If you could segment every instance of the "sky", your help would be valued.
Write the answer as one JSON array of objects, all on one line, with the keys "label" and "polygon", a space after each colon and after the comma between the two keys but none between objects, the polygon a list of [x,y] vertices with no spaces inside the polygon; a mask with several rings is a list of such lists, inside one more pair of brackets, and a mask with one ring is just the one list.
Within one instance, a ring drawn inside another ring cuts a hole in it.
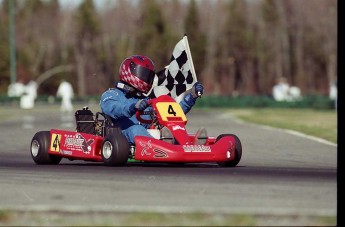
[{"label": "sky", "polygon": [[[74,8],[78,6],[83,0],[59,0],[60,3],[62,7],[69,8]],[[94,4],[95,4],[97,8],[102,9],[108,6],[111,4],[115,3],[118,0],[94,0]],[[3,1],[4,0],[0,0],[0,5]]]},{"label": "sky", "polygon": [[[70,8],[74,8],[78,6],[82,1],[83,0],[59,0],[62,7]],[[95,4],[97,8],[101,9],[105,7],[111,3],[111,2],[115,2],[117,0],[97,0],[93,2]]]},{"label": "sky", "polygon": [[[67,8],[68,8],[72,9],[77,7],[83,0],[59,0],[60,3],[62,7]],[[110,5],[115,3],[118,0],[94,0],[94,3],[98,9],[102,9],[101,10],[106,8]],[[139,1],[137,0],[131,0],[129,1],[135,2]],[[3,0],[0,0],[0,4],[1,4]],[[256,0],[252,0],[250,1],[254,1]],[[190,0],[185,0],[188,1]]]}]

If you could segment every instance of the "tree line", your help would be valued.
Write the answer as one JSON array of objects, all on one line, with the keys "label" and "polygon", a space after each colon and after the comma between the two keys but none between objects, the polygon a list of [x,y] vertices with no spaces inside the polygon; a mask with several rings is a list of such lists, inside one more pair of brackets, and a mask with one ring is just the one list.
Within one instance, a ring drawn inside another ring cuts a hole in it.
[{"label": "tree line", "polygon": [[285,77],[291,85],[298,86],[304,95],[311,94],[327,94],[330,83],[337,80],[337,0],[217,0],[212,1],[206,0],[147,0],[129,1],[125,0],[109,1],[109,6],[101,9],[96,8],[94,0],[84,0],[75,8],[62,7],[58,0],[33,0],[27,1],[3,0],[0,9],[0,94],[6,94],[10,80],[9,1],[14,1],[15,13],[16,80],[25,83],[31,80],[39,81],[38,94],[55,94],[59,84],[63,79],[71,82],[78,95],[97,95],[113,85],[118,78],[118,68],[125,57],[134,54],[144,54],[153,59],[158,71],[168,64],[175,44],[187,33],[188,38],[198,79],[203,82],[206,89],[205,95],[270,95],[277,78]]}]

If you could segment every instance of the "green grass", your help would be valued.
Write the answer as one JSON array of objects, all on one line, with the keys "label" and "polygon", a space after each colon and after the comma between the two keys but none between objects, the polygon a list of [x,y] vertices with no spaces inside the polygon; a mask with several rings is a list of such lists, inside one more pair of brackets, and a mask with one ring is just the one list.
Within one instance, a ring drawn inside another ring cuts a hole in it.
[{"label": "green grass", "polygon": [[334,143],[337,143],[337,112],[334,110],[325,110],[303,109],[292,109],[286,108],[282,109],[270,108],[255,108],[251,109],[232,109],[228,112],[241,119],[244,121],[278,128],[294,130],[309,135],[321,138]]},{"label": "green grass", "polygon": [[259,215],[237,214],[209,213],[198,212],[192,213],[171,213],[149,212],[98,212],[94,211],[86,212],[40,211],[0,211],[0,215],[2,212],[2,218],[0,218],[0,226],[8,226],[12,225],[17,226],[89,226],[262,226],[273,225],[283,226],[287,225],[292,226],[334,226],[336,223],[336,217],[332,216],[310,216],[288,215]]}]

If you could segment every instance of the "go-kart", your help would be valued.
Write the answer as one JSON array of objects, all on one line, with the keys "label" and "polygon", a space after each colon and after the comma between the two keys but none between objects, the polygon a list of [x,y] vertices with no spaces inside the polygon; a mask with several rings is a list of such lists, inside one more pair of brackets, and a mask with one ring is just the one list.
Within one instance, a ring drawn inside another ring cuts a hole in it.
[{"label": "go-kart", "polygon": [[[32,139],[30,148],[32,158],[36,164],[58,164],[62,158],[66,158],[70,160],[83,160],[88,161],[101,162],[111,166],[119,166],[126,165],[129,159],[147,162],[178,163],[188,163],[215,162],[224,167],[233,167],[237,165],[241,159],[242,153],[242,147],[239,138],[233,134],[222,134],[217,137],[200,137],[199,133],[191,134],[187,133],[186,127],[187,119],[181,107],[174,99],[167,95],[163,95],[148,101],[151,106],[151,111],[137,111],[136,116],[139,121],[150,126],[148,130],[152,137],[140,136],[134,137],[135,145],[131,146],[124,135],[121,133],[121,129],[112,122],[109,116],[101,112],[97,112],[95,115],[86,107],[75,112],[76,124],[76,131],[70,131],[55,129],[48,131],[40,131],[35,134]],[[160,132],[163,127],[169,128],[172,136],[171,138],[164,137]]]}]

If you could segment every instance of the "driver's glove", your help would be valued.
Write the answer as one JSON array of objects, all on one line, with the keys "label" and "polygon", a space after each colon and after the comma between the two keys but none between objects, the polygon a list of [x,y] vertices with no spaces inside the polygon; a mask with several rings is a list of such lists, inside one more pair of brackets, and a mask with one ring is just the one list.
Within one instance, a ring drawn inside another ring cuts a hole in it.
[{"label": "driver's glove", "polygon": [[140,111],[144,111],[149,105],[148,104],[148,100],[146,99],[142,99],[140,100],[135,104],[135,108]]},{"label": "driver's glove", "polygon": [[149,106],[148,101],[148,99],[142,99],[138,101],[137,102],[137,103],[131,105],[130,107],[130,111],[132,114],[133,116],[137,110],[142,111],[143,111]]},{"label": "driver's glove", "polygon": [[193,86],[192,90],[192,94],[193,98],[201,97],[202,93],[203,95],[204,89],[204,88],[201,82],[196,82]]}]

